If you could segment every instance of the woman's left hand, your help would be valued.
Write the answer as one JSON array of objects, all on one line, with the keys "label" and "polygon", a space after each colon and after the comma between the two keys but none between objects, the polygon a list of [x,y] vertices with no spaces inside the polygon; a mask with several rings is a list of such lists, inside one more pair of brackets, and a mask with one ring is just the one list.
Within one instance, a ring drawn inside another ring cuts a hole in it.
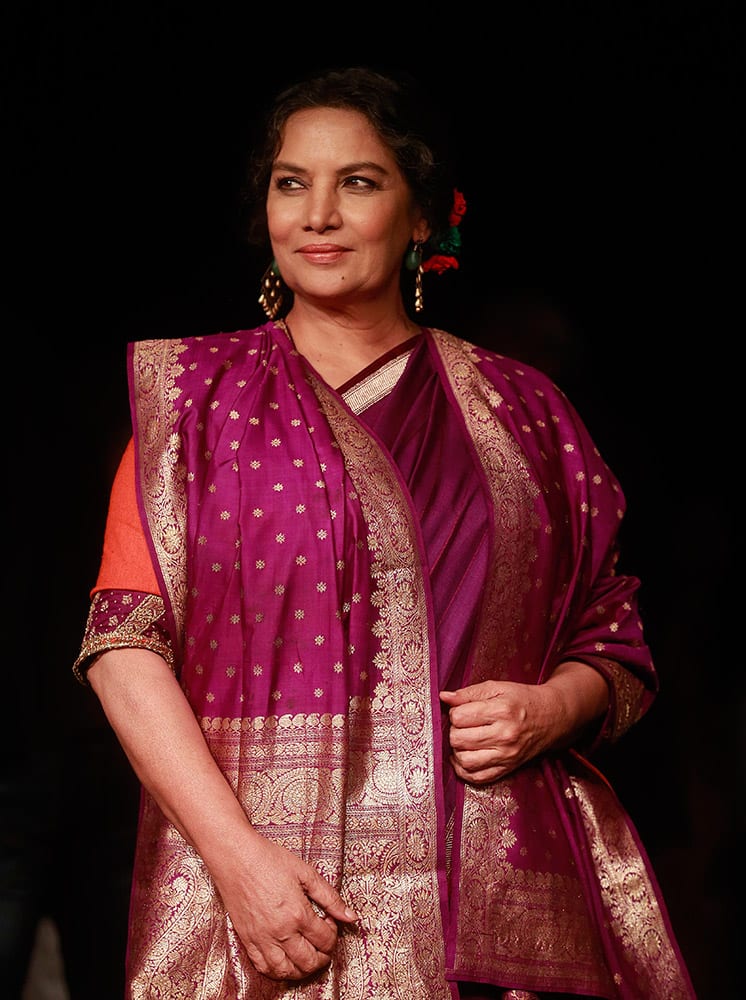
[{"label": "woman's left hand", "polygon": [[602,715],[608,703],[608,689],[605,680],[596,670],[584,663],[569,661],[560,665],[546,682],[540,685],[491,680],[482,682],[454,691],[440,692],[441,701],[449,707],[451,759],[456,775],[472,784],[486,784],[503,777],[549,749],[568,745],[583,726]]},{"label": "woman's left hand", "polygon": [[464,780],[476,784],[486,784],[506,775],[539,754],[547,748],[556,725],[554,700],[542,686],[500,681],[486,681],[452,692],[441,692],[441,700],[449,706],[451,761],[457,775]]}]

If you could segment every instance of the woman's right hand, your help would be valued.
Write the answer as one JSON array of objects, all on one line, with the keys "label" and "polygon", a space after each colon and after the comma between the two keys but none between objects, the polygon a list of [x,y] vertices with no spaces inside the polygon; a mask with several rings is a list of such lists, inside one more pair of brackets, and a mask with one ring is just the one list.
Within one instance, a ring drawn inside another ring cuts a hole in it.
[{"label": "woman's right hand", "polygon": [[[89,670],[89,679],[138,777],[171,822],[207,865],[237,932],[258,972],[276,979],[300,980],[328,966],[337,941],[339,922],[353,923],[357,918],[334,889],[310,864],[254,830],[227,780],[212,757],[197,720],[169,666],[155,653],[140,649],[123,649],[104,652]],[[314,902],[325,915],[316,913]]]},{"label": "woman's right hand", "polygon": [[329,966],[337,943],[339,923],[352,924],[358,917],[344,902],[336,890],[311,866],[279,844],[261,836],[252,829],[249,835],[249,845],[228,854],[241,859],[237,864],[220,862],[210,868],[233,925],[253,965],[261,973],[276,980],[301,980]]}]

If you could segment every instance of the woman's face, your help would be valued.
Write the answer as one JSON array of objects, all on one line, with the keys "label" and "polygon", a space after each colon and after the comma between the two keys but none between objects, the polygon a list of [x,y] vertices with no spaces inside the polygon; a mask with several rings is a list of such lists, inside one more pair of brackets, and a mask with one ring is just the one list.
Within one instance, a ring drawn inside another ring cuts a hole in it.
[{"label": "woman's face", "polygon": [[295,112],[287,121],[279,152],[273,168],[266,202],[269,233],[276,261],[284,281],[299,297],[331,306],[363,302],[389,292],[398,294],[401,263],[410,240],[426,239],[430,230],[414,202],[409,188],[393,157],[365,116],[353,110],[321,108]]}]

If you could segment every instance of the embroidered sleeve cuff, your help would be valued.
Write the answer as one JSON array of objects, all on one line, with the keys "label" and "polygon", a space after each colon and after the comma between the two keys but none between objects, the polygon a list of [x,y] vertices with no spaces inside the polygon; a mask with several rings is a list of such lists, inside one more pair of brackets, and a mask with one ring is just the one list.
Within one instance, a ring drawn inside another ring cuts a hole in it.
[{"label": "embroidered sleeve cuff", "polygon": [[81,684],[87,684],[87,671],[94,659],[107,650],[119,648],[146,648],[162,656],[173,670],[174,666],[174,654],[171,636],[166,627],[165,605],[160,596],[138,591],[112,590],[102,590],[95,593],[92,599],[81,650],[72,668],[75,677]]},{"label": "embroidered sleeve cuff", "polygon": [[650,693],[643,683],[630,671],[615,661],[602,657],[584,657],[584,659],[603,675],[609,687],[609,708],[591,749],[596,749],[602,742],[615,742],[641,718],[649,704]]}]

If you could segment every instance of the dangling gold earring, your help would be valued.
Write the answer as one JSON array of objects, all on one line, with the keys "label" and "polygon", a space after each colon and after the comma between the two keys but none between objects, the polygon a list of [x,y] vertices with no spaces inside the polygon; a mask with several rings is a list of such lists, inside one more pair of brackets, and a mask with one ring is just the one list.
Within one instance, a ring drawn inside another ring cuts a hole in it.
[{"label": "dangling gold earring", "polygon": [[423,269],[421,265],[417,269],[415,280],[415,312],[419,313],[424,309],[423,298],[422,281]]},{"label": "dangling gold earring", "polygon": [[417,240],[405,256],[404,261],[405,268],[410,271],[416,271],[415,282],[415,312],[418,313],[422,311],[424,307],[423,302],[422,279],[423,272],[422,263],[422,249],[424,244],[424,240]]},{"label": "dangling gold earring", "polygon": [[273,258],[263,275],[261,281],[260,295],[258,301],[269,319],[274,320],[283,303],[282,281],[278,266]]}]

